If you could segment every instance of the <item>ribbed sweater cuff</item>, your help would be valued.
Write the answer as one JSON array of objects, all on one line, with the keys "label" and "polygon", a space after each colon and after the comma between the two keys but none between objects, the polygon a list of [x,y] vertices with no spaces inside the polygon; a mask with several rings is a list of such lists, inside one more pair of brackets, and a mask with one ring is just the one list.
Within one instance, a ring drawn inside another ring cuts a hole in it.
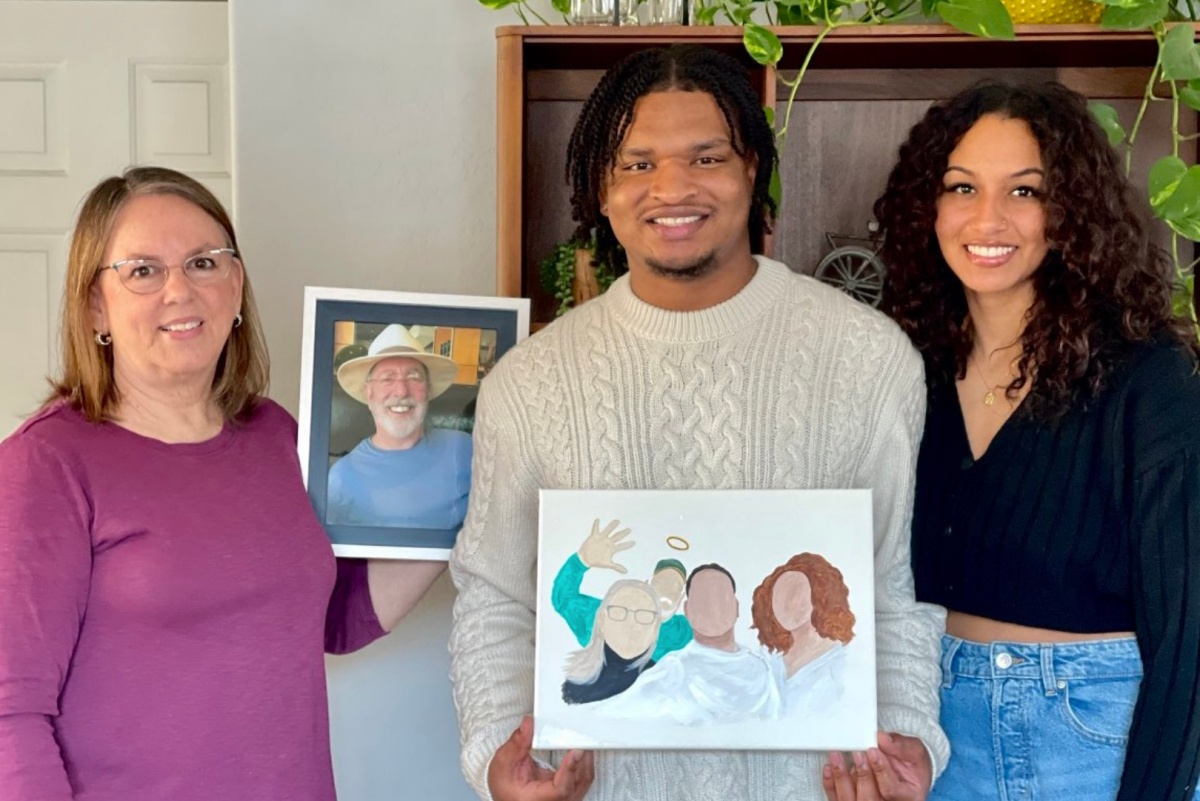
[{"label": "ribbed sweater cuff", "polygon": [[921,714],[910,708],[892,704],[880,706],[879,713],[879,728],[884,731],[916,737],[922,741],[930,755],[933,767],[933,779],[934,783],[947,766],[950,754],[949,743],[942,729],[925,714]]}]

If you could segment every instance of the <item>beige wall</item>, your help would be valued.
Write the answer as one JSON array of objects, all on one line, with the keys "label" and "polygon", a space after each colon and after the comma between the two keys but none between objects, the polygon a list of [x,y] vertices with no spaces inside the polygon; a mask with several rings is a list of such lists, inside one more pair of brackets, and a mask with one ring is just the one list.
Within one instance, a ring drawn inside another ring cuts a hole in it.
[{"label": "beige wall", "polygon": [[[470,294],[494,294],[495,210],[494,26],[513,22],[512,15],[487,11],[474,0],[288,0],[232,0],[230,8],[235,153],[234,176],[235,214],[242,244],[264,319],[273,358],[272,395],[293,411],[297,410],[302,294],[304,284]],[[347,801],[453,800],[473,798],[458,769],[458,734],[447,673],[446,640],[451,621],[452,585],[444,578],[397,632],[358,655],[329,659],[335,767],[340,796]]]}]

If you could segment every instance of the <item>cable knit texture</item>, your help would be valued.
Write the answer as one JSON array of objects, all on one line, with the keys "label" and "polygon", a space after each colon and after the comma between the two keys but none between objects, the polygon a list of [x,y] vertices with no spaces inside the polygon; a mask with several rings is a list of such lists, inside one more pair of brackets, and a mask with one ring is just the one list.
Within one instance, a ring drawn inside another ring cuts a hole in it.
[{"label": "cable knit texture", "polygon": [[[469,783],[487,800],[486,771],[493,754],[533,706],[538,488],[663,489],[871,488],[874,504],[879,727],[917,736],[927,745],[939,774],[948,757],[948,745],[938,725],[939,636],[945,623],[940,608],[915,603],[909,549],[915,458],[923,424],[925,390],[920,359],[901,332],[886,318],[836,291],[760,256],[755,277],[737,296],[713,308],[687,313],[666,311],[638,300],[624,276],[609,291],[537,334],[507,355],[482,384],[477,413],[474,482],[466,523],[450,563],[459,591],[451,640],[452,674],[463,742],[462,765]],[[819,778],[824,754],[797,752],[599,751],[591,801],[762,801],[824,799]],[[554,765],[561,754],[541,755]]]}]

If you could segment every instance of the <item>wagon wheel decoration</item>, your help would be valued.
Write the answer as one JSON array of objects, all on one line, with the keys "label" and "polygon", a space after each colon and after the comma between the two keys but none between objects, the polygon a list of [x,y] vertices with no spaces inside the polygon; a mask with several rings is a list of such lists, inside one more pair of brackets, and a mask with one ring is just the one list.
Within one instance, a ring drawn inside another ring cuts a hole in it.
[{"label": "wagon wheel decoration", "polygon": [[882,295],[885,267],[875,252],[869,248],[856,245],[844,245],[836,248],[823,258],[816,268],[815,275],[819,280],[842,290],[858,301],[874,307],[879,305]]}]

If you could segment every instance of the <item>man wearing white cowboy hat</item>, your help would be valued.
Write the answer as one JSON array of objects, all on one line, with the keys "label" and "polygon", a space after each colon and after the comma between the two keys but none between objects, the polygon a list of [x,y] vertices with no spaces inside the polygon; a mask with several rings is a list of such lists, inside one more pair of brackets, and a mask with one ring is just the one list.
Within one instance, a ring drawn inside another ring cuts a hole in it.
[{"label": "man wearing white cowboy hat", "polygon": [[427,352],[405,326],[394,324],[387,326],[370,344],[367,355],[344,362],[337,371],[338,382],[351,397],[369,406],[377,430],[334,465],[329,473],[328,516],[329,523],[429,529],[457,529],[463,522],[470,482],[471,438],[465,432],[440,429],[425,430],[425,418],[429,402],[451,387],[459,369],[451,359]]}]

